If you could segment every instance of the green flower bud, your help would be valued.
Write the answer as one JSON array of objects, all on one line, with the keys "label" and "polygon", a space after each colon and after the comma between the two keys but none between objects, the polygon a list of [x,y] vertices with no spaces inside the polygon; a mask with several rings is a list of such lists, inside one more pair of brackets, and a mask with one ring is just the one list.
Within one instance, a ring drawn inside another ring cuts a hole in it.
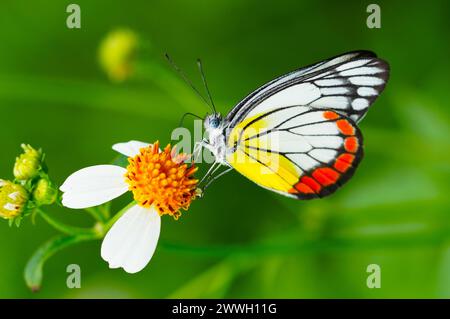
[{"label": "green flower bud", "polygon": [[13,172],[15,177],[20,180],[26,180],[31,179],[37,176],[41,167],[41,163],[42,155],[41,151],[36,150],[29,145],[23,144],[21,146],[24,152],[18,157],[16,159]]},{"label": "green flower bud", "polygon": [[42,178],[37,183],[33,192],[33,198],[38,206],[45,205],[50,205],[54,203],[56,201],[58,193],[56,188],[53,185],[48,179]]},{"label": "green flower bud", "polygon": [[111,80],[117,82],[121,82],[127,79],[133,73],[134,61],[139,44],[138,36],[132,31],[127,29],[118,29],[109,33],[102,41],[99,48],[99,61],[101,66]]},{"label": "green flower bud", "polygon": [[7,219],[13,219],[21,215],[25,208],[29,198],[28,193],[24,187],[20,185],[12,183],[12,182],[0,179],[0,217]]}]

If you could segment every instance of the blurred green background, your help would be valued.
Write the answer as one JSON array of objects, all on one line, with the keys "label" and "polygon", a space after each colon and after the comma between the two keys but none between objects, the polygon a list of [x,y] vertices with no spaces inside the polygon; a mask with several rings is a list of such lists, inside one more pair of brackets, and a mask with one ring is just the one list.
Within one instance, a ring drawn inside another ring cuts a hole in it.
[{"label": "blurred green background", "polygon": [[[163,218],[160,244],[150,264],[141,273],[130,275],[121,270],[110,270],[100,256],[100,242],[91,242],[72,247],[54,256],[45,266],[43,287],[39,293],[30,293],[23,280],[23,267],[36,248],[57,233],[38,217],[34,226],[28,218],[19,230],[0,220],[0,298],[163,298],[167,297],[364,298],[450,297],[449,108],[448,76],[450,71],[449,46],[450,6],[448,1],[376,1],[381,7],[382,29],[368,29],[366,8],[372,1],[175,1],[74,1],[81,6],[82,29],[66,28],[66,6],[73,1],[39,1],[3,0],[0,5],[0,119],[1,178],[12,178],[12,165],[23,141],[46,150],[51,175],[59,184],[72,172],[85,166],[109,162],[115,156],[110,148],[113,143],[133,139],[170,143],[170,134],[184,112],[191,111],[202,115],[208,111],[182,83],[174,81],[175,75],[162,57],[167,51],[200,88],[201,86],[194,59],[202,57],[212,93],[220,110],[225,113],[251,90],[281,74],[322,59],[355,49],[371,49],[391,64],[391,80],[361,125],[365,140],[365,158],[351,181],[331,197],[314,201],[297,201],[274,194],[256,186],[237,173],[228,174],[211,187],[206,197],[195,202],[179,221]],[[166,72],[151,72],[152,67],[129,81],[119,84],[110,82],[97,64],[97,50],[101,39],[115,27],[127,27],[138,33],[149,49],[140,59]],[[81,227],[92,223],[86,213],[51,207],[52,215]],[[82,289],[66,288],[66,266],[73,263],[80,264],[82,273]],[[368,289],[366,267],[370,264],[381,265],[381,289]],[[113,205],[118,209],[130,199],[124,196]]]}]

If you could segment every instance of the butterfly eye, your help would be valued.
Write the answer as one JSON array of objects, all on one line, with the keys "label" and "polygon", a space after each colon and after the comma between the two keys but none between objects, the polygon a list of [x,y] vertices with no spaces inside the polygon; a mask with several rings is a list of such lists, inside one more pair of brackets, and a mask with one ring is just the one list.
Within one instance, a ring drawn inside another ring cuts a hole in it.
[{"label": "butterfly eye", "polygon": [[219,125],[219,119],[215,118],[213,118],[210,123],[210,126],[213,128],[217,128]]}]

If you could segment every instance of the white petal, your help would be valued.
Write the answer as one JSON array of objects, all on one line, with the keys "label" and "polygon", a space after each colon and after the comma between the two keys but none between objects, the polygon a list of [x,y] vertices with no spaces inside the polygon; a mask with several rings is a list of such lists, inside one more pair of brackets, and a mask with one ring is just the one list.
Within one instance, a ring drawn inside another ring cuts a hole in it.
[{"label": "white petal", "polygon": [[122,268],[129,273],[135,273],[143,269],[148,263],[152,257],[156,248],[160,233],[161,219],[155,208],[146,208],[136,205],[126,211],[112,227],[106,235],[102,243],[101,250],[101,255],[104,260],[108,262],[110,268]]},{"label": "white petal", "polygon": [[143,148],[147,147],[152,144],[137,141],[131,141],[127,142],[114,144],[112,148],[119,153],[120,153],[128,157],[133,157],[138,154],[140,153],[140,149]]},{"label": "white petal", "polygon": [[11,203],[7,203],[2,207],[5,209],[11,211],[15,211],[17,210],[17,206]]},{"label": "white petal", "polygon": [[118,197],[127,191],[128,187],[124,177],[127,169],[114,165],[98,165],[85,168],[78,171],[69,176],[60,188],[61,191],[64,192],[62,202],[64,206],[77,209],[97,206]]}]

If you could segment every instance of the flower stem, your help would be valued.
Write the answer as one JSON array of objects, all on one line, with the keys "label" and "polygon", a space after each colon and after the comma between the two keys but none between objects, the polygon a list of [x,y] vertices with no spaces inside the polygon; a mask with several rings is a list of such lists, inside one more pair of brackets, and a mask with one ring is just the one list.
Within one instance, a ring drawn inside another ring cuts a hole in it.
[{"label": "flower stem", "polygon": [[99,208],[101,207],[92,207],[84,209],[95,219],[95,220],[103,224],[107,222],[108,219],[104,212]]},{"label": "flower stem", "polygon": [[110,218],[110,212],[111,202],[108,202],[104,204],[99,206],[98,209],[100,213],[103,217],[105,221],[108,221]]},{"label": "flower stem", "polygon": [[65,224],[57,220],[52,217],[47,213],[41,209],[39,208],[38,207],[37,211],[43,218],[47,223],[57,230],[63,233],[70,235],[95,235],[96,231],[93,229],[76,227],[68,225]]}]

